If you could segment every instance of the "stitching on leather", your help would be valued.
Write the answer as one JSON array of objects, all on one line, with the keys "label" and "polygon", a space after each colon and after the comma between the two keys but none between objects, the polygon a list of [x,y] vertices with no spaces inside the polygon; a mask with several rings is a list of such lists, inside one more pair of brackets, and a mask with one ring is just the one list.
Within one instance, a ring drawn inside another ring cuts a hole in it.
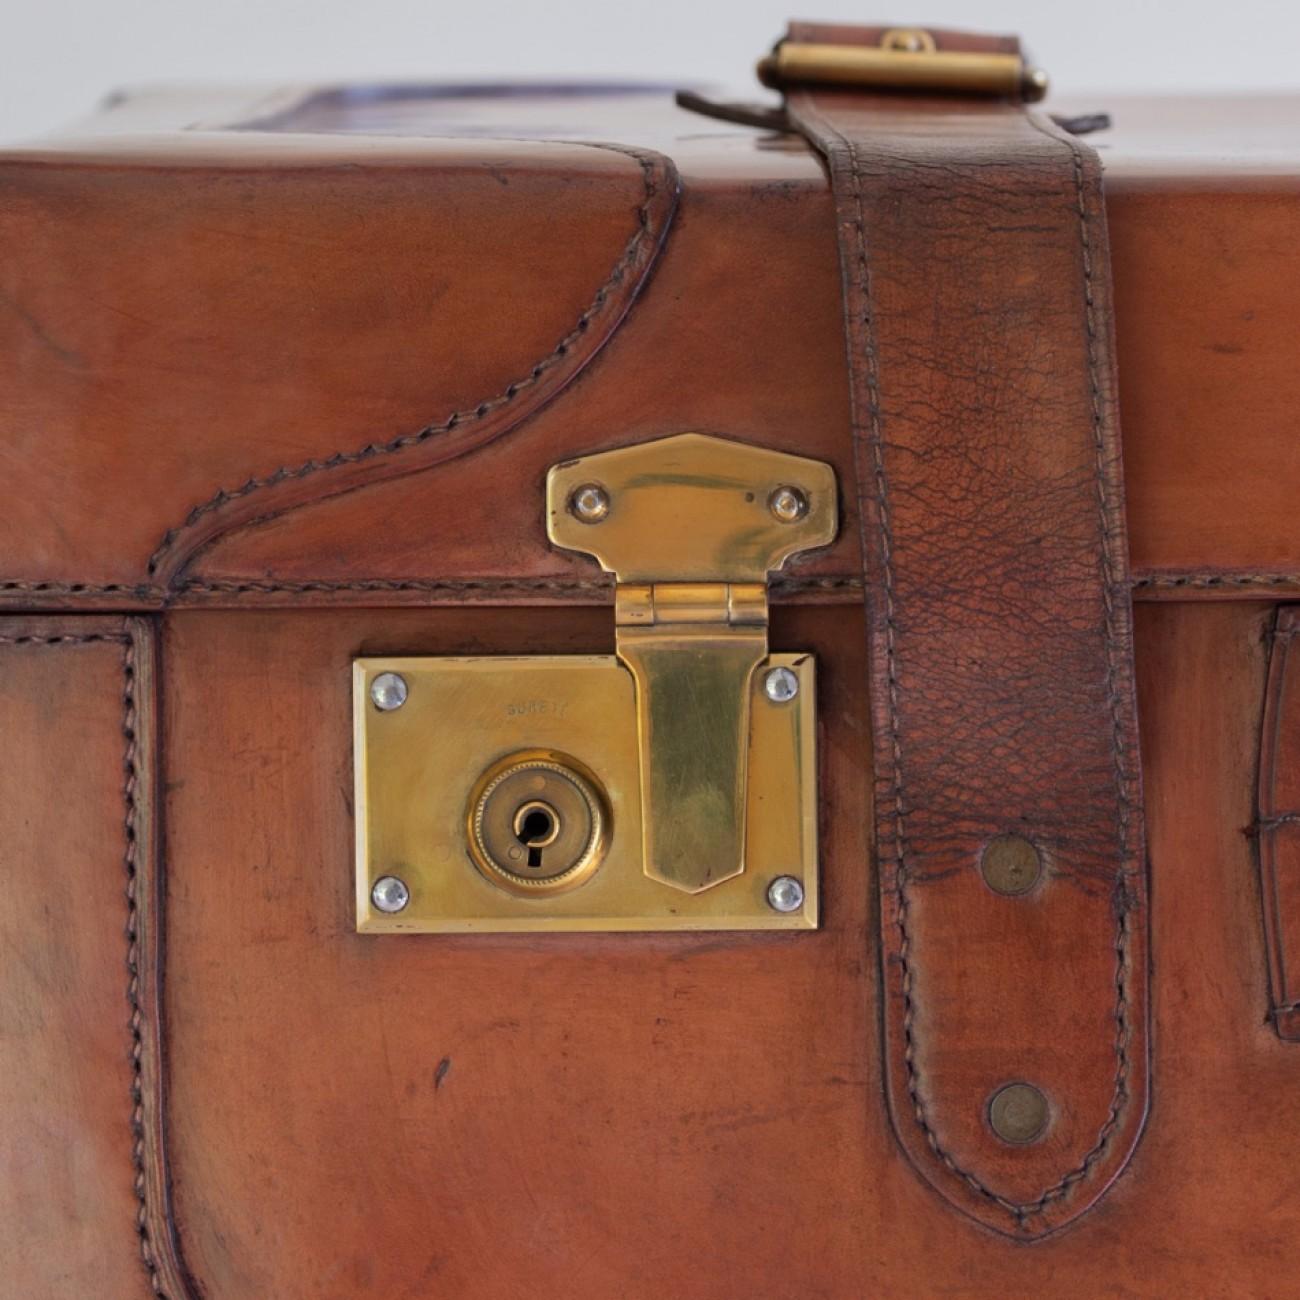
[{"label": "stitching on leather", "polygon": [[583,141],[589,147],[617,152],[633,158],[642,169],[643,199],[637,209],[637,226],[615,266],[571,331],[523,377],[510,382],[502,392],[479,403],[474,407],[452,413],[446,420],[380,444],[373,443],[354,451],[336,452],[324,460],[311,459],[295,466],[282,466],[264,478],[253,477],[237,489],[219,489],[210,499],[192,508],[181,525],[167,530],[148,561],[147,571],[151,578],[157,571],[166,552],[182,532],[230,502],[290,479],[304,479],[314,474],[401,451],[484,418],[539,382],[547,372],[559,364],[608,304],[613,290],[620,284],[651,232],[650,206],[657,194],[655,172],[660,156],[629,146]]},{"label": "stitching on leather", "polygon": [[[287,581],[257,580],[187,580],[173,590],[150,584],[107,584],[0,581],[0,593],[8,591],[55,595],[100,595],[127,594],[143,599],[166,600],[167,596],[194,591],[227,594],[251,593],[256,594],[367,591],[484,592],[543,591],[561,594],[586,591],[613,591],[613,579],[503,579],[379,579],[348,581],[316,580]],[[776,591],[861,590],[862,579],[850,576],[777,577],[770,583]]]},{"label": "stitching on leather", "polygon": [[122,732],[124,740],[123,785],[127,914],[126,933],[131,1045],[131,1113],[133,1189],[137,1204],[136,1227],[141,1257],[153,1294],[161,1300],[169,1300],[156,1261],[150,1230],[147,1192],[143,1077],[143,1010],[139,995],[138,912],[138,810],[136,794],[138,786],[135,677],[135,643],[128,633],[0,635],[0,646],[59,646],[103,643],[123,645]]},{"label": "stitching on leather", "polygon": [[134,638],[124,635],[123,686],[124,786],[128,915],[126,932],[128,941],[127,965],[129,974],[128,993],[132,1047],[132,1159],[135,1173],[134,1188],[138,1205],[136,1226],[142,1260],[155,1296],[162,1300],[168,1300],[156,1259],[149,1226],[150,1210],[147,1191],[143,1066],[144,1041],[143,1032],[144,1012],[139,993],[138,893],[139,883],[138,860],[139,828],[137,751],[136,651]]},{"label": "stitching on leather", "polygon": [[1290,812],[1271,816],[1258,818],[1253,828],[1258,833],[1265,833],[1284,826],[1300,822],[1300,812]]},{"label": "stitching on leather", "polygon": [[1244,588],[1254,586],[1300,586],[1300,574],[1275,573],[1271,574],[1222,575],[1218,574],[1193,574],[1172,576],[1158,575],[1135,579],[1132,584],[1134,588],[1180,588],[1211,589],[1217,587]]},{"label": "stitching on leather", "polygon": [[[915,1118],[937,1160],[977,1194],[1008,1212],[1023,1231],[1030,1215],[1041,1212],[1050,1201],[1064,1197],[1101,1156],[1115,1130],[1127,1095],[1127,956],[1129,900],[1124,866],[1117,884],[1119,917],[1116,935],[1116,1088],[1108,1115],[1095,1144],[1076,1167],[1032,1202],[1017,1203],[995,1192],[976,1175],[959,1165],[943,1146],[929,1122],[920,1089],[920,1073],[915,1062],[913,1025],[915,1014],[907,914],[904,807],[896,671],[892,544],[881,426],[874,318],[858,152],[852,140],[809,105],[804,111],[815,116],[841,141],[850,158],[856,218],[853,222],[859,290],[863,299],[863,323],[866,329],[867,383],[882,554],[881,561],[885,606],[888,718],[893,765],[892,784],[896,863],[895,886],[902,991],[904,1007],[903,1030],[908,1091]],[[1105,542],[1109,532],[1105,510],[1103,425],[1095,341],[1096,329],[1092,283],[1092,260],[1082,161],[1077,144],[1068,140],[1073,159],[1085,282],[1085,316],[1094,437],[1097,453],[1097,494],[1101,517],[1107,677],[1112,717],[1112,742],[1120,816],[1121,865],[1127,858],[1128,803],[1123,772],[1119,699],[1115,681],[1112,565]]]},{"label": "stitching on leather", "polygon": [[0,645],[25,646],[29,645],[46,646],[97,643],[125,643],[129,639],[124,633],[104,634],[25,634],[14,636],[0,635]]},{"label": "stitching on leather", "polygon": [[381,592],[419,591],[432,593],[443,591],[466,592],[548,592],[562,594],[586,591],[613,591],[613,578],[606,580],[455,580],[383,579],[336,582],[328,580],[306,580],[295,582],[279,582],[252,580],[233,580],[185,581],[175,590],[180,593],[195,591],[224,594],[325,593],[342,591]]},{"label": "stitching on leather", "polygon": [[[148,583],[65,583],[43,580],[0,580],[0,592],[59,595],[105,595],[122,594],[161,599],[174,591],[249,592],[373,591],[386,590],[578,590],[611,586],[599,580],[487,579],[454,580],[384,579],[350,581],[308,580],[296,582],[220,580],[187,580],[172,590]],[[1173,577],[1155,576],[1132,579],[1133,589],[1168,588],[1212,589],[1220,587],[1239,589],[1300,586],[1300,574],[1256,574],[1238,575],[1200,574]],[[784,578],[773,578],[773,586],[793,590],[820,589],[861,589],[863,580],[854,577]]]}]

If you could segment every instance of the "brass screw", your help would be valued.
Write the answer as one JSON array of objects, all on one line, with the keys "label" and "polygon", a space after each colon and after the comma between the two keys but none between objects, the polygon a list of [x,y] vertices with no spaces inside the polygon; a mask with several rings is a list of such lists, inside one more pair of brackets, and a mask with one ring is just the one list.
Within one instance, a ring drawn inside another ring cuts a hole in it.
[{"label": "brass screw", "polygon": [[804,517],[808,509],[808,498],[799,488],[791,486],[781,486],[776,489],[769,498],[769,508],[774,517],[782,523],[794,523]]},{"label": "brass screw", "polygon": [[569,506],[571,512],[579,521],[590,524],[600,523],[608,514],[610,507],[609,494],[597,484],[585,484],[575,489],[571,495]]}]

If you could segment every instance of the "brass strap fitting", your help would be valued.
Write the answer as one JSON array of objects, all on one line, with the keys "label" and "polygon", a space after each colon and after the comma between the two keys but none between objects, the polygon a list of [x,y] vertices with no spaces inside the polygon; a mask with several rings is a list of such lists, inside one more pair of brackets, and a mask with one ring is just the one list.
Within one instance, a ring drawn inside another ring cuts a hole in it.
[{"label": "brass strap fitting", "polygon": [[995,97],[1012,97],[1035,103],[1047,93],[1048,79],[1042,70],[1028,66],[1018,53],[939,50],[931,33],[922,29],[894,28],[885,32],[878,46],[851,44],[828,44],[785,41],[756,65],[761,84],[779,90],[798,84],[815,84],[872,90],[925,91]]}]

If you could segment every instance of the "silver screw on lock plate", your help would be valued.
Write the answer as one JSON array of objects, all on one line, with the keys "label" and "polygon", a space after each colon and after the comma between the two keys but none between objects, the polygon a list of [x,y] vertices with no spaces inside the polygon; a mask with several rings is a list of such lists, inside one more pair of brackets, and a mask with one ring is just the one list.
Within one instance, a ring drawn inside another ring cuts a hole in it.
[{"label": "silver screw on lock plate", "polygon": [[784,875],[776,878],[769,884],[767,891],[767,900],[772,909],[780,913],[787,914],[798,911],[803,905],[805,895],[801,882],[793,876]]},{"label": "silver screw on lock plate", "polygon": [[382,711],[391,711],[401,708],[408,698],[408,688],[405,679],[397,673],[384,672],[377,675],[371,683],[370,696],[376,708]]},{"label": "silver screw on lock plate", "polygon": [[799,693],[799,678],[790,668],[778,667],[770,670],[764,678],[764,691],[769,700],[775,703],[784,703],[794,699]]},{"label": "silver screw on lock plate", "polygon": [[596,484],[585,484],[575,489],[570,498],[570,511],[579,521],[590,524],[600,523],[608,514],[610,507],[610,499],[606,490]]},{"label": "silver screw on lock plate", "polygon": [[371,891],[371,902],[378,911],[390,914],[404,910],[410,901],[409,889],[402,880],[394,876],[386,875],[375,881]]}]

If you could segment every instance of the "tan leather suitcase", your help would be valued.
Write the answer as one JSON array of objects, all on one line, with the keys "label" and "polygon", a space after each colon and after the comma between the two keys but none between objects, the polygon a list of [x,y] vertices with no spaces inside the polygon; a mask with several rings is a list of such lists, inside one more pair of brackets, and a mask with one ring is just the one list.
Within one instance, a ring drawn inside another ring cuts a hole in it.
[{"label": "tan leather suitcase", "polygon": [[0,832],[7,884],[0,913],[0,1288],[6,1296],[265,1300],[470,1298],[1282,1297],[1300,1294],[1300,676],[1289,661],[1299,594],[1300,100],[1054,102],[1011,38],[798,24],[762,63],[766,102],[732,106],[640,88],[321,87],[256,98],[219,92],[123,94],[84,125],[0,155],[0,438],[7,506],[0,518]]}]

